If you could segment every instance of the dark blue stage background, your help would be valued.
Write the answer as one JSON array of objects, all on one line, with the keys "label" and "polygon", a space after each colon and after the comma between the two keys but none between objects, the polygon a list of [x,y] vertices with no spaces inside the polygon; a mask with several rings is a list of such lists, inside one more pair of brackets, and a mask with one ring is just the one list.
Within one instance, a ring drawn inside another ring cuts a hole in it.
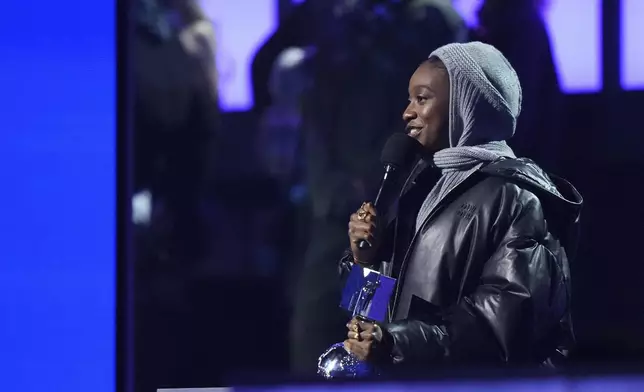
[{"label": "dark blue stage background", "polygon": [[61,0],[4,1],[0,26],[0,112],[2,119],[0,134],[0,214],[2,225],[0,246],[0,389],[4,391],[79,391],[110,392],[114,391],[115,303],[115,115],[116,92],[115,33],[115,6],[113,1]]}]

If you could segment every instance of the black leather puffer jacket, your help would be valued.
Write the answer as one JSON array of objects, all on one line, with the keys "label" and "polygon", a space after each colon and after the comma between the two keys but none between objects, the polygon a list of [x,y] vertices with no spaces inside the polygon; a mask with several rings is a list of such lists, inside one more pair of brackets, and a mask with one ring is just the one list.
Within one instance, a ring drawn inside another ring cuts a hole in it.
[{"label": "black leather puffer jacket", "polygon": [[[392,363],[406,368],[426,364],[464,364],[556,365],[558,358],[565,356],[573,341],[570,311],[570,284],[569,261],[574,257],[582,197],[570,183],[547,175],[532,161],[525,159],[507,159],[490,164],[464,182],[440,203],[402,249],[404,254],[392,255],[393,249],[402,250],[393,243],[380,249],[380,260],[393,260],[394,268],[388,262],[374,267],[399,279],[391,307],[391,321],[381,325],[388,333],[392,350]],[[346,272],[352,259],[348,254],[340,261],[340,270]],[[387,237],[400,230],[396,217],[390,224]],[[399,208],[405,206],[407,192],[405,188],[399,202]]]}]

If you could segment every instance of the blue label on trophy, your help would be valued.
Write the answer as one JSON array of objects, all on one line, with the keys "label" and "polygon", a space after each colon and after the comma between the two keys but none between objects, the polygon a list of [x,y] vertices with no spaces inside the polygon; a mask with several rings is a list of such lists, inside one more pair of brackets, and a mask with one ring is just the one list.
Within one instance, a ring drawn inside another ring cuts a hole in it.
[{"label": "blue label on trophy", "polygon": [[396,279],[385,276],[374,270],[362,267],[358,265],[354,265],[350,273],[345,286],[341,300],[340,307],[351,313],[352,317],[359,316],[371,320],[381,322],[385,321],[389,303],[395,284]]}]

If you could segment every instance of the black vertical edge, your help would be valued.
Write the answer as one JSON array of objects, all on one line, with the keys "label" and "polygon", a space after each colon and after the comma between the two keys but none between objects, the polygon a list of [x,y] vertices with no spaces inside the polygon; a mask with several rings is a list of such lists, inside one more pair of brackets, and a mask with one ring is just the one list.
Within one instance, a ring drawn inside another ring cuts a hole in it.
[{"label": "black vertical edge", "polygon": [[620,56],[621,52],[621,0],[603,0],[601,5],[602,55],[602,72],[604,91],[609,92],[617,92],[621,90],[621,83],[620,79],[621,69],[621,60]]},{"label": "black vertical edge", "polygon": [[134,314],[133,265],[131,255],[131,198],[132,190],[131,173],[132,125],[131,62],[130,49],[133,26],[131,15],[132,0],[116,0],[116,73],[117,88],[116,116],[117,120],[116,141],[116,248],[116,315],[115,379],[116,391],[123,392],[134,392],[134,351],[133,332]]}]

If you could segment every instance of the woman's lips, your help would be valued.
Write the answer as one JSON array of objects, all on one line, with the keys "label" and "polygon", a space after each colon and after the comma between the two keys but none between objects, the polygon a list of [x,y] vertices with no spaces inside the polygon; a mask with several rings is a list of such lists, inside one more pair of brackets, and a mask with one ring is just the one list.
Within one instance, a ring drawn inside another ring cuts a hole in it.
[{"label": "woman's lips", "polygon": [[422,128],[418,127],[410,127],[408,130],[408,135],[413,138],[415,138],[419,136],[422,131]]}]

